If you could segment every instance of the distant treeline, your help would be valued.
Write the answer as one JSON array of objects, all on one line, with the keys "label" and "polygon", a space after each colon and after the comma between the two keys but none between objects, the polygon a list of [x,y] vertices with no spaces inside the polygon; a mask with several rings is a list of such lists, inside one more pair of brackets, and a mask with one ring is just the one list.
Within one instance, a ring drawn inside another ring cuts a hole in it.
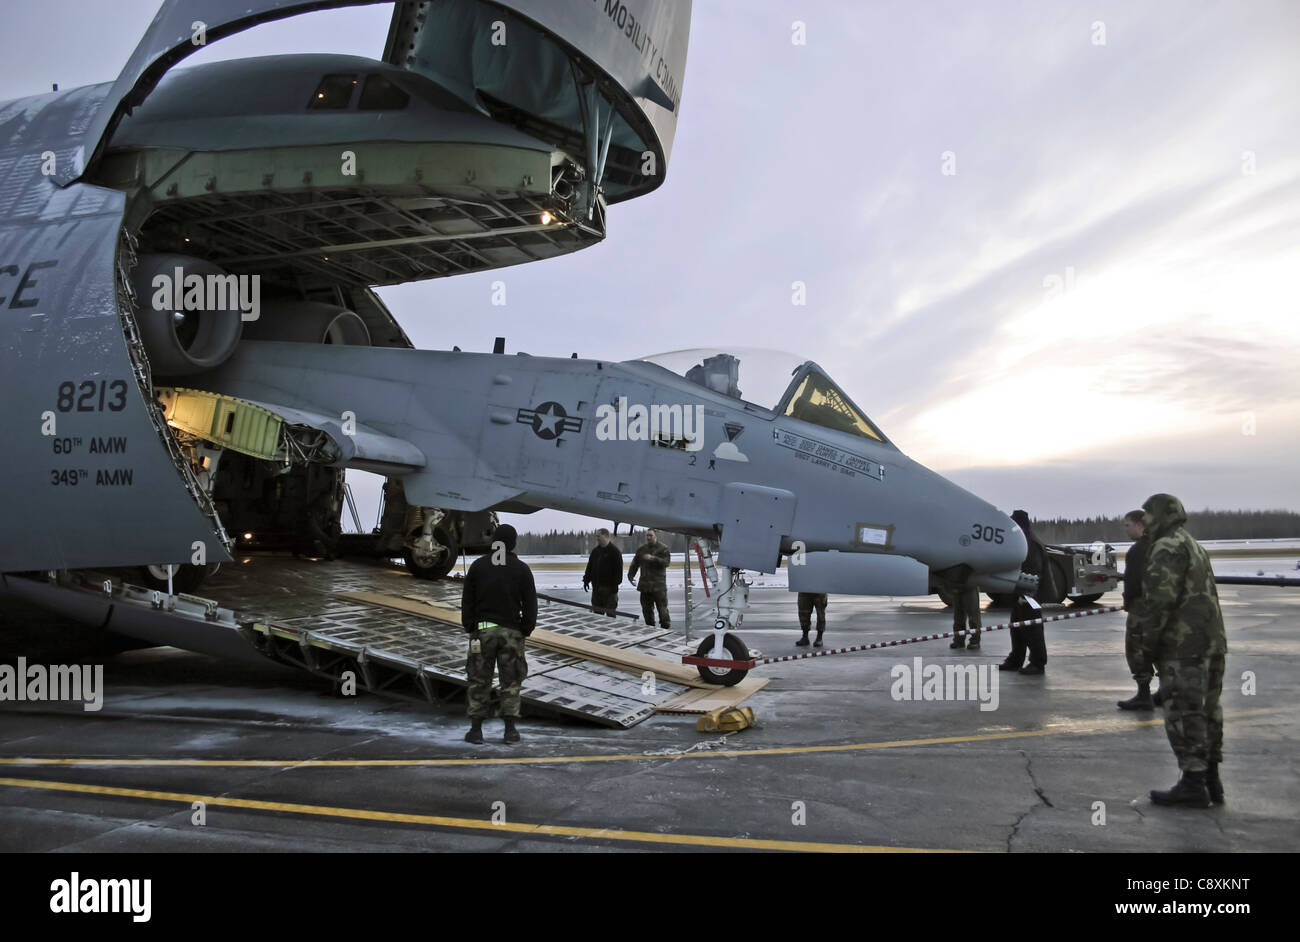
[{"label": "distant treeline", "polygon": [[[1188,530],[1194,537],[1204,540],[1293,538],[1300,537],[1300,513],[1282,510],[1260,511],[1221,511],[1207,510],[1189,512]],[[1078,519],[1058,518],[1032,521],[1035,534],[1043,543],[1056,544],[1102,541],[1114,543],[1127,542],[1122,516]],[[585,555],[596,546],[595,531],[551,531],[544,533],[519,533],[517,551],[522,555]],[[644,541],[644,531],[639,529],[633,537],[624,531],[613,537],[613,543],[623,551],[632,551]],[[685,536],[658,530],[659,541],[667,543],[672,553],[683,553],[686,548]]]},{"label": "distant treeline", "polygon": [[[1283,510],[1257,511],[1223,511],[1206,509],[1201,511],[1189,511],[1187,527],[1190,534],[1200,540],[1291,538],[1300,537],[1300,513]],[[1032,520],[1035,535],[1043,542],[1048,544],[1103,542],[1127,542],[1122,516],[1075,519]]]},{"label": "distant treeline", "polygon": [[[595,531],[562,531],[552,530],[545,533],[522,533],[518,535],[517,552],[521,555],[586,555],[597,545]],[[638,529],[635,536],[629,536],[624,525],[618,535],[612,535],[612,543],[625,553],[633,551],[645,541],[645,530]],[[686,548],[686,539],[679,534],[656,531],[660,542],[666,543],[672,553],[684,553]]]}]

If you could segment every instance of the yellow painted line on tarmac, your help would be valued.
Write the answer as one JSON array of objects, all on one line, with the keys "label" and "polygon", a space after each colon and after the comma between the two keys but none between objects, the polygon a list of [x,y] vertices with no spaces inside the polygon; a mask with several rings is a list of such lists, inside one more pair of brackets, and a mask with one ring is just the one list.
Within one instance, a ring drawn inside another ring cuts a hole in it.
[{"label": "yellow painted line on tarmac", "polygon": [[640,843],[761,850],[851,853],[959,853],[963,851],[835,843],[810,842],[636,831],[619,829],[502,822],[498,823],[477,819],[278,802],[80,784],[56,781],[0,778],[0,786],[182,803],[188,806],[200,802],[213,806],[304,815],[508,833],[532,837],[567,837]]},{"label": "yellow painted line on tarmac", "polygon": [[[0,766],[147,767],[240,767],[297,768],[416,767],[564,764],[663,760],[735,758],[833,753],[952,744],[999,741],[1027,738],[1125,732],[1137,728],[1164,724],[1163,718],[1135,721],[1113,720],[1104,724],[1055,727],[1047,729],[932,738],[829,745],[743,749],[697,750],[676,752],[492,758],[382,759],[314,759],[292,760],[256,759],[206,759],[23,757],[0,758]],[[1281,714],[1286,708],[1264,708],[1226,713],[1224,719],[1243,719]]]}]

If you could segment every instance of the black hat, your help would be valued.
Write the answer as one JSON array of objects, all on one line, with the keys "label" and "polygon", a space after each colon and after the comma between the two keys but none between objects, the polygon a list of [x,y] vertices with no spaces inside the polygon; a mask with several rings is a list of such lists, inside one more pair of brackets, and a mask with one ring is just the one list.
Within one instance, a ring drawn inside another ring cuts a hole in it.
[{"label": "black hat", "polygon": [[1016,509],[1010,516],[1013,521],[1018,525],[1025,536],[1028,540],[1036,541],[1037,539],[1031,528],[1029,515],[1023,509]]},{"label": "black hat", "polygon": [[508,524],[498,525],[493,535],[493,542],[499,541],[504,544],[507,551],[514,552],[517,542],[517,532],[514,527]]}]

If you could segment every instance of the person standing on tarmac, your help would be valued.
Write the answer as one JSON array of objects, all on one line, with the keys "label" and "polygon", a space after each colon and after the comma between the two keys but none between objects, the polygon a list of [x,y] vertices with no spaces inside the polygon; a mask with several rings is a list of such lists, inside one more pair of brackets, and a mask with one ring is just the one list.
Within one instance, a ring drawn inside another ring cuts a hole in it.
[{"label": "person standing on tarmac", "polygon": [[[671,556],[667,546],[658,542],[656,531],[646,530],[646,541],[637,550],[627,573],[628,583],[639,589],[644,620],[647,625],[655,625],[654,614],[657,606],[660,627],[670,628],[670,620],[667,603],[666,572],[671,560]],[[639,587],[634,581],[639,569],[642,574]]]},{"label": "person standing on tarmac", "polygon": [[[1027,541],[1027,556],[1021,567],[1023,573],[1039,576],[1039,589],[1037,593],[1018,593],[1011,610],[1012,624],[1038,619],[1040,623],[1033,625],[1017,625],[1010,630],[1012,648],[1006,659],[999,666],[999,671],[1014,671],[1028,675],[1044,675],[1047,658],[1041,608],[1036,600],[1043,592],[1044,580],[1052,579],[1052,569],[1042,545],[1033,533],[1028,514],[1019,508],[1011,513],[1011,518],[1020,528]],[[1033,606],[1027,603],[1026,594],[1035,599]],[[1029,664],[1024,663],[1027,652],[1029,657]]]},{"label": "person standing on tarmac", "polygon": [[516,720],[520,717],[520,691],[527,672],[524,640],[534,631],[537,614],[537,599],[533,574],[514,552],[517,541],[517,531],[509,524],[498,526],[494,533],[491,553],[480,557],[470,567],[464,580],[462,600],[462,625],[470,636],[466,670],[468,711],[472,725],[464,738],[468,743],[483,744],[482,721],[488,716],[494,668],[499,671],[501,711],[505,724],[504,743],[519,742]]},{"label": "person standing on tarmac", "polygon": [[1125,635],[1125,651],[1128,667],[1138,687],[1136,695],[1128,700],[1117,701],[1117,706],[1124,710],[1154,710],[1155,704],[1150,689],[1153,674],[1152,665],[1143,659],[1140,637],[1136,629],[1141,619],[1142,597],[1142,576],[1145,564],[1147,544],[1142,510],[1134,510],[1125,515],[1124,525],[1127,536],[1134,541],[1125,558],[1123,597],[1123,608],[1128,612]]},{"label": "person standing on tarmac", "polygon": [[817,632],[814,645],[819,647],[823,645],[823,636],[825,628],[825,615],[828,598],[827,594],[823,593],[797,592],[797,606],[798,616],[802,632],[801,638],[794,643],[798,646],[809,646],[809,634],[814,608],[817,615]]},{"label": "person standing on tarmac", "polygon": [[1143,656],[1157,667],[1161,682],[1166,732],[1182,775],[1173,789],[1150,791],[1151,800],[1157,804],[1206,808],[1224,802],[1224,791],[1218,770],[1222,761],[1223,718],[1220,700],[1227,650],[1226,635],[1209,554],[1185,529],[1187,517],[1183,504],[1173,495],[1155,494],[1143,504],[1145,533],[1148,539],[1148,555],[1142,578],[1142,608],[1135,627]]},{"label": "person standing on tarmac", "polygon": [[[981,620],[978,585],[970,578],[971,569],[964,565],[957,574],[947,580],[947,587],[952,596],[953,618],[954,618],[953,637],[950,648],[975,650],[980,648]],[[969,624],[969,640],[962,634]]]},{"label": "person standing on tarmac", "polygon": [[603,528],[597,531],[598,546],[591,551],[583,579],[583,588],[592,590],[592,612],[613,617],[616,613],[618,598],[618,588],[623,578],[622,557],[617,547],[612,544],[609,530]]}]

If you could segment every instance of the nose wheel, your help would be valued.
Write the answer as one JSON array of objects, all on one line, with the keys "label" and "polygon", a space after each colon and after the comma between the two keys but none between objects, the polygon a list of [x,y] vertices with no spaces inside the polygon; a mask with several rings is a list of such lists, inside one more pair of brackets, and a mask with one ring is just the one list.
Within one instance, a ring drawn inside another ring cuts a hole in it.
[{"label": "nose wheel", "polygon": [[[721,650],[717,644],[718,634],[716,632],[702,641],[696,652],[696,657],[721,660],[748,661],[750,657],[748,648],[737,635],[726,633],[721,635]],[[725,686],[734,686],[746,677],[748,672],[746,669],[696,665],[700,676],[707,683]]]}]

